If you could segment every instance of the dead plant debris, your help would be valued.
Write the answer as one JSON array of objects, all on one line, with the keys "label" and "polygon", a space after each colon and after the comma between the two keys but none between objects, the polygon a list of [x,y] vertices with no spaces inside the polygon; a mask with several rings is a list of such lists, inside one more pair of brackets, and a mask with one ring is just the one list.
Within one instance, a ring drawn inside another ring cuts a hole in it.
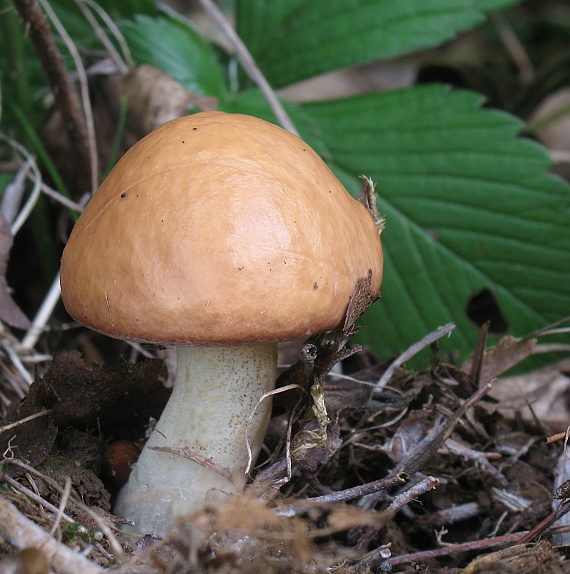
[{"label": "dead plant debris", "polygon": [[162,361],[153,360],[104,368],[86,364],[76,351],[57,354],[46,373],[37,376],[24,400],[10,408],[0,431],[4,456],[0,506],[1,572],[110,572],[129,574],[181,573],[244,574],[254,573],[359,574],[388,571],[471,574],[497,572],[570,572],[563,550],[549,543],[550,533],[562,537],[569,528],[558,524],[569,508],[567,482],[555,489],[555,467],[564,445],[546,443],[543,427],[521,418],[505,417],[489,394],[489,376],[528,353],[528,344],[507,340],[486,353],[483,334],[472,361],[459,369],[438,359],[437,336],[425,340],[434,353],[428,370],[413,373],[395,359],[388,382],[383,375],[391,365],[376,363],[366,350],[348,345],[360,315],[376,298],[366,277],[357,285],[344,325],[336,331],[316,336],[302,346],[299,359],[279,377],[278,387],[287,391],[275,395],[272,431],[268,435],[267,448],[244,494],[178,523],[166,539],[133,539],[120,534],[121,521],[109,513],[116,486],[104,464],[122,458],[122,448],[129,445],[127,459],[138,450],[133,441],[143,439],[148,421],[158,417],[169,393],[162,383],[167,377]]}]

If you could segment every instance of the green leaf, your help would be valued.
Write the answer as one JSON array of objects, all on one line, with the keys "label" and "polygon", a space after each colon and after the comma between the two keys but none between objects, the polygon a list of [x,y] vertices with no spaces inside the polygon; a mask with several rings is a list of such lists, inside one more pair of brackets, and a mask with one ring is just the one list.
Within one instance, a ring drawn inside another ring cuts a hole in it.
[{"label": "green leaf", "polygon": [[490,289],[510,326],[510,334],[520,337],[568,315],[570,305],[570,186],[547,173],[550,161],[545,150],[533,142],[517,137],[521,123],[506,113],[481,109],[481,97],[471,92],[451,92],[441,85],[409,89],[304,105],[305,109],[315,120],[334,159],[333,167],[355,193],[359,185],[355,176],[365,174],[375,179],[380,196],[379,210],[387,219],[382,241],[385,249],[385,278],[382,288],[383,300],[368,313],[362,339],[385,357],[404,349],[440,325],[454,320],[458,325],[448,346],[464,356],[473,349],[477,330],[465,314],[469,299],[483,289]]},{"label": "green leaf", "polygon": [[359,64],[376,59],[386,58],[437,45],[452,38],[456,33],[474,26],[484,19],[483,13],[473,8],[472,3],[463,0],[238,0],[236,4],[236,29],[273,87],[282,87],[303,79],[335,69]]},{"label": "green leaf", "polygon": [[146,14],[150,16],[156,13],[156,3],[152,0],[99,0],[98,2],[99,6],[103,9],[112,17],[116,19],[121,18],[132,18],[136,15]]},{"label": "green leaf", "polygon": [[224,79],[224,74],[212,47],[188,20],[167,12],[164,16],[155,18],[139,16],[132,20],[120,23],[120,29],[125,36],[133,57],[137,64],[146,64],[154,66],[169,74],[186,88],[199,94],[208,94],[218,98],[225,98],[227,90]]},{"label": "green leaf", "polygon": [[500,9],[515,4],[519,2],[519,0],[473,0],[473,4],[475,8],[482,11],[487,12]]},{"label": "green leaf", "polygon": [[[259,90],[249,90],[238,94],[220,105],[219,110],[231,113],[239,113],[253,116],[261,118],[278,125],[280,125],[268,102]],[[307,114],[303,108],[291,102],[283,100],[281,102],[287,113],[300,135],[305,141],[310,142],[311,146],[325,159],[330,159],[331,155],[323,140],[313,119]]]},{"label": "green leaf", "polygon": [[[91,24],[86,18],[78,3],[67,0],[50,0],[50,4],[68,33],[77,45],[90,49],[95,49],[99,50],[103,47]],[[110,18],[116,20],[120,18],[133,18],[138,15],[152,15],[156,13],[156,8],[151,0],[102,0],[97,3],[98,10],[86,2],[85,7],[106,31],[106,24],[99,14],[100,9]],[[67,55],[68,50],[63,47],[63,53]],[[113,39],[113,34],[108,32],[109,38]]]}]

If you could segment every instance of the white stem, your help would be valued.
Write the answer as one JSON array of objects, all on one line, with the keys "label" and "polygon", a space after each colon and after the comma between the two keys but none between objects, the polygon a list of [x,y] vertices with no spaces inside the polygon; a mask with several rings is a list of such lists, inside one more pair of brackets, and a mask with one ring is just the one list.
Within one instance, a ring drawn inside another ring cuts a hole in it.
[{"label": "white stem", "polygon": [[42,333],[45,326],[52,314],[55,307],[59,301],[61,296],[60,279],[59,271],[30,326],[26,334],[19,345],[19,351],[27,351],[33,349]]},{"label": "white stem", "polygon": [[[179,347],[176,352],[178,361],[176,379],[172,395],[157,425],[133,470],[130,479],[120,492],[115,509],[116,514],[132,521],[136,532],[163,536],[179,516],[195,512],[206,505],[243,490],[248,459],[246,436],[255,459],[259,453],[270,416],[270,400],[259,401],[263,395],[274,388],[277,363],[277,344],[265,344],[253,346],[231,347]],[[201,464],[178,454],[153,450],[147,447],[167,447],[189,451],[211,461],[228,476],[223,476],[210,466]]]}]

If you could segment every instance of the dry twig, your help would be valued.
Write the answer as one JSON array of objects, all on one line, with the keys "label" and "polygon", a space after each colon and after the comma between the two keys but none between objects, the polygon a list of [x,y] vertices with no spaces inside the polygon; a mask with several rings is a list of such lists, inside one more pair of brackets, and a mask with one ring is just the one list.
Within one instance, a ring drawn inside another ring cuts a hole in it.
[{"label": "dry twig", "polygon": [[[125,557],[123,549],[121,545],[105,520],[94,512],[77,497],[69,493],[68,496],[76,506],[88,514],[92,518],[108,540],[118,561],[123,561]],[[50,485],[50,487],[58,491],[61,495],[65,496],[65,490],[57,482],[19,459],[13,458],[4,458],[3,462],[16,465],[22,468],[31,474],[39,476]]]},{"label": "dry twig", "polygon": [[98,566],[70,548],[54,539],[40,527],[20,513],[16,507],[0,496],[0,536],[11,545],[19,549],[33,547],[42,549],[49,558],[54,568],[62,574],[103,574],[108,571]]},{"label": "dry twig", "polygon": [[62,116],[64,125],[73,148],[77,151],[79,163],[83,177],[83,186],[91,188],[93,179],[91,143],[87,129],[79,98],[55,41],[48,23],[36,0],[14,0],[14,4],[22,19],[28,31],[53,93],[57,94],[56,103]]}]

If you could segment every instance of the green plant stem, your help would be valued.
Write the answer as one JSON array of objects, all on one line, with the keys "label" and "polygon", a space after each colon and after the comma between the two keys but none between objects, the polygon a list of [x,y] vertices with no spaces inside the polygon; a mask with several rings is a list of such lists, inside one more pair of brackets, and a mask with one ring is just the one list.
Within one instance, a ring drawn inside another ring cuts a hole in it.
[{"label": "green plant stem", "polygon": [[119,116],[117,122],[117,128],[105,170],[105,174],[108,174],[119,158],[122,140],[124,135],[127,117],[128,107],[128,99],[122,97],[119,110]]}]

